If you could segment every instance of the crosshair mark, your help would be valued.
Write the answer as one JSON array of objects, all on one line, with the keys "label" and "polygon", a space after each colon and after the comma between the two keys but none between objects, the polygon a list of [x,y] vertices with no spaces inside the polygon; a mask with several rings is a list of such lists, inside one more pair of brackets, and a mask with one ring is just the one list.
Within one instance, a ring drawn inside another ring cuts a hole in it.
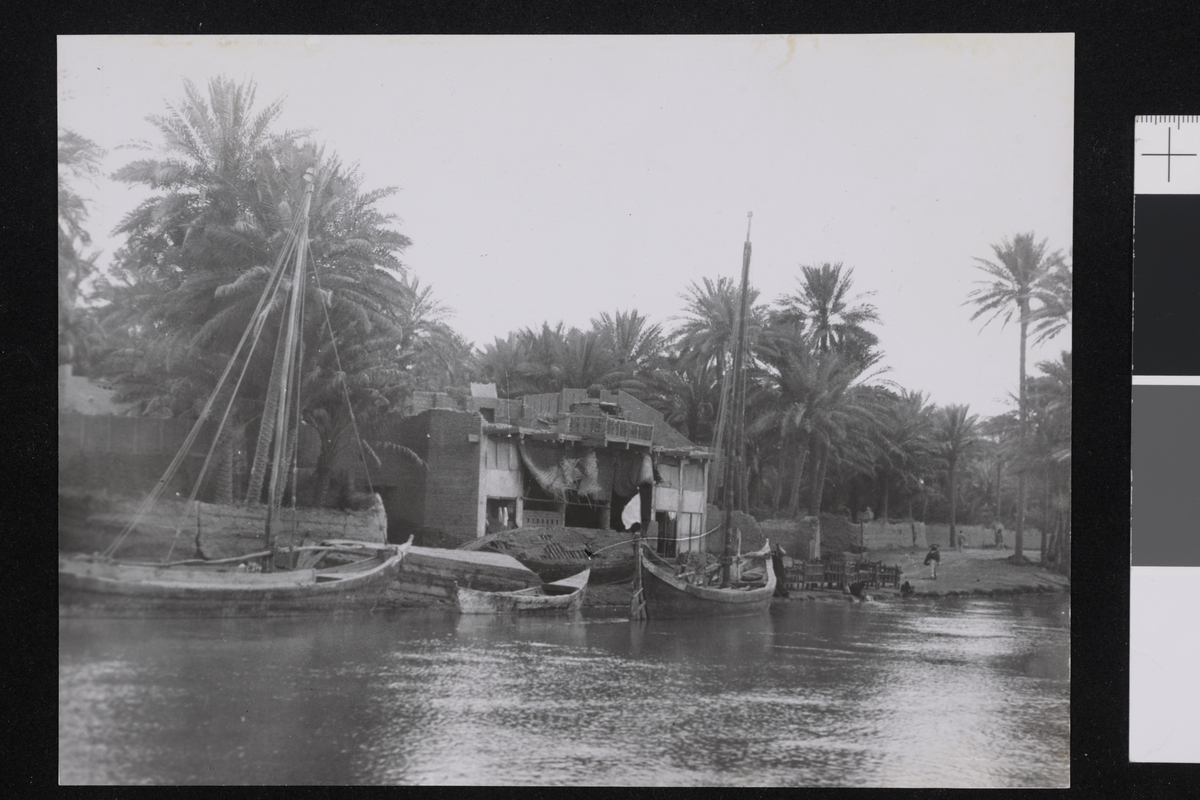
[{"label": "crosshair mark", "polygon": [[1175,153],[1171,152],[1171,130],[1168,126],[1167,130],[1168,136],[1168,145],[1166,153],[1143,153],[1142,156],[1166,157],[1167,161],[1167,181],[1170,182],[1171,160],[1174,157],[1193,157],[1197,155],[1196,153]]}]

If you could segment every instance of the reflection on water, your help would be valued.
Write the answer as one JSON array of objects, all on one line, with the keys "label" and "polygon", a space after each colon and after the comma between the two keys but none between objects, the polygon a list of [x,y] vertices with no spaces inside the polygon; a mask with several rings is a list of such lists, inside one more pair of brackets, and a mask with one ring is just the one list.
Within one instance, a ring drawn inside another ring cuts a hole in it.
[{"label": "reflection on water", "polygon": [[631,622],[586,611],[572,616],[516,617],[461,616],[440,609],[355,616],[331,620],[60,621],[59,780],[64,783],[733,785],[756,786],[1066,786],[1068,782],[1069,704],[1069,601],[1061,596],[889,604],[799,603],[748,619]]}]

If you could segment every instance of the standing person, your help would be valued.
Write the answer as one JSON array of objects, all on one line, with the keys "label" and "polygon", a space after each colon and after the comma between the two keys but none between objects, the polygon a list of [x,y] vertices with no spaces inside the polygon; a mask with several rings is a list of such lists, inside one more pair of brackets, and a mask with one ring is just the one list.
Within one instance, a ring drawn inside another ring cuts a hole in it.
[{"label": "standing person", "polygon": [[924,564],[931,566],[931,579],[937,579],[937,569],[940,562],[940,554],[938,544],[933,544],[931,547],[924,560]]},{"label": "standing person", "polygon": [[1004,531],[1004,528],[1001,522],[997,519],[995,526],[995,547],[998,549],[1005,549],[1005,544],[1003,535]]},{"label": "standing person", "polygon": [[776,588],[774,592],[774,596],[785,597],[789,597],[789,592],[786,586],[786,570],[783,558],[785,553],[780,545],[776,544],[773,549],[771,555],[773,569],[776,575]]}]

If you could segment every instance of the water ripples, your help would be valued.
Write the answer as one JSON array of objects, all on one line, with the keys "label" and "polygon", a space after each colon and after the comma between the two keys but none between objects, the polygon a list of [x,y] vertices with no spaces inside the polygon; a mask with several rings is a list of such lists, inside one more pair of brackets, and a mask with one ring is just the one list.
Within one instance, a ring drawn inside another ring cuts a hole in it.
[{"label": "water ripples", "polygon": [[1060,786],[1068,784],[1069,708],[1069,634],[1065,599],[1023,598],[1006,602],[972,600],[914,607],[897,604],[792,604],[759,619],[637,622],[611,618],[467,618],[438,610],[364,615],[332,621],[60,623],[60,781],[64,783],[252,783],[490,785],[808,786]]}]

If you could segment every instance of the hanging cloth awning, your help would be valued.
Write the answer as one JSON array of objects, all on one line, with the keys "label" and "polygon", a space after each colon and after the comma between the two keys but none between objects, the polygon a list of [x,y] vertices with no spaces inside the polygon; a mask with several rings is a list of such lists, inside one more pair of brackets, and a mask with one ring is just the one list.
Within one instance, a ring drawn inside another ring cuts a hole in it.
[{"label": "hanging cloth awning", "polygon": [[631,497],[638,494],[638,486],[654,483],[654,471],[650,455],[621,451],[616,454],[614,462],[612,490],[615,494],[624,497]]},{"label": "hanging cloth awning", "polygon": [[595,449],[590,449],[581,457],[572,458],[557,449],[518,442],[518,449],[525,467],[544,491],[556,500],[566,501],[569,491],[602,503],[608,499],[611,482],[608,469],[602,470]]},{"label": "hanging cloth awning", "polygon": [[565,500],[567,491],[572,487],[567,483],[559,462],[559,454],[556,448],[546,448],[527,445],[524,441],[518,441],[518,448],[522,461],[539,486],[552,497],[559,500]]},{"label": "hanging cloth awning", "polygon": [[608,494],[600,478],[599,460],[594,449],[589,449],[582,460],[582,478],[576,490],[579,494],[593,500],[604,502],[608,501]]}]

